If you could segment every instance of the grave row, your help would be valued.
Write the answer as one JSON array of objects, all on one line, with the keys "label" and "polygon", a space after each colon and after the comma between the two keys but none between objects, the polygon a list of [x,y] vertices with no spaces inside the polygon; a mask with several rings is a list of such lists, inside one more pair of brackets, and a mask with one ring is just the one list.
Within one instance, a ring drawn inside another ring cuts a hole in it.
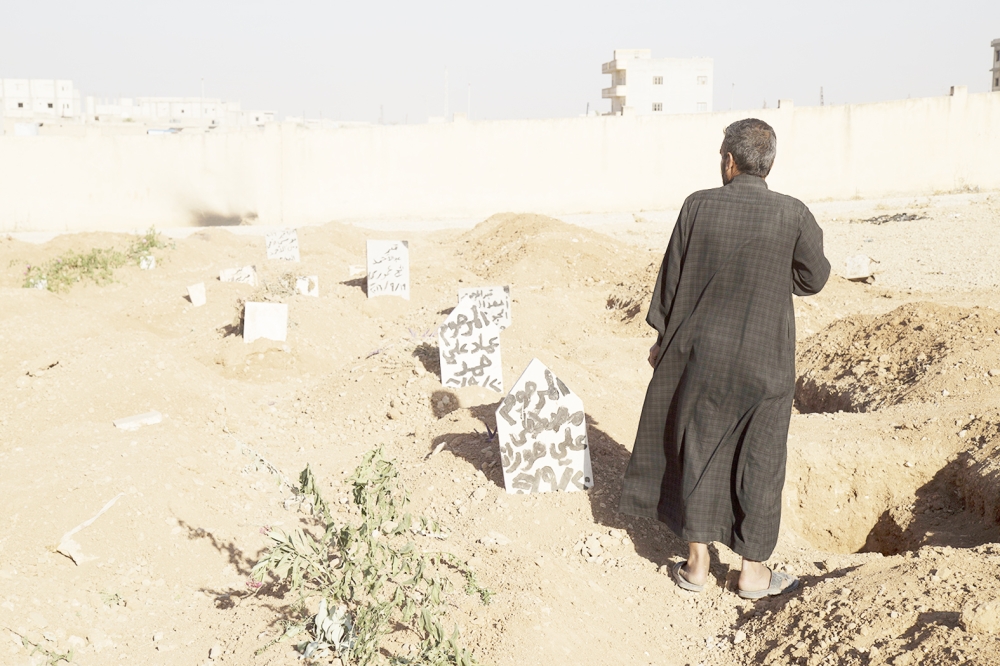
[{"label": "grave row", "polygon": [[[584,490],[594,485],[583,401],[540,361],[533,358],[496,409],[497,438],[507,493],[525,493]],[[504,394],[500,340],[501,332],[512,324],[509,286],[460,289],[456,305],[438,329],[441,384],[448,388],[479,386]],[[407,241],[367,240],[367,297],[392,295],[410,299],[409,245]],[[260,338],[286,341],[288,312],[287,304],[247,302],[244,309],[243,336],[246,343]],[[295,230],[283,230],[267,234],[266,245],[268,259],[300,261],[298,241]],[[219,281],[258,284],[255,266],[221,270]],[[303,294],[318,296],[317,276],[298,277],[295,290]],[[196,307],[206,303],[204,282],[188,288],[189,298]]]},{"label": "grave row", "polygon": [[[584,490],[594,485],[583,402],[552,371],[536,358],[532,360],[497,407],[495,414],[505,489],[511,494]],[[500,332],[511,325],[511,303],[509,286],[459,289],[458,302],[438,330],[439,355],[442,386],[450,388],[480,386],[503,393]]]}]

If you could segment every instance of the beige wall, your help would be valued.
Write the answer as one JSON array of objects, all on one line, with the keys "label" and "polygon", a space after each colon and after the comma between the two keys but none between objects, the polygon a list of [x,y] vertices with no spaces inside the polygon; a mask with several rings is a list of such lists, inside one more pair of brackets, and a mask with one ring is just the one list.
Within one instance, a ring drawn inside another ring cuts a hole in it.
[{"label": "beige wall", "polygon": [[361,127],[319,130],[276,124],[260,129],[219,134],[155,136],[101,135],[98,129],[85,136],[0,137],[0,230],[135,229],[186,226],[205,216],[225,217],[255,214],[260,225],[297,225],[339,220],[481,217],[507,210],[559,214],[677,208],[689,192],[719,184],[717,151],[725,124],[752,114],[774,124],[778,135],[778,157],[769,182],[773,189],[810,201],[891,195],[923,195],[966,188],[1000,189],[1000,93],[968,95],[960,88],[955,95],[853,106],[808,107],[657,117],[612,117]]}]

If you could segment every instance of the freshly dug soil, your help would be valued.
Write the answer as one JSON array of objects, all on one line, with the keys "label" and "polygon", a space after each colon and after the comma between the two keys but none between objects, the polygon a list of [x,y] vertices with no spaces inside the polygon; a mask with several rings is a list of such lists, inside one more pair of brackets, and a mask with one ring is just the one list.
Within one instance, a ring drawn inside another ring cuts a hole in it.
[{"label": "freshly dug soil", "polygon": [[[863,251],[881,262],[873,285],[833,278],[820,295],[795,300],[799,338],[797,410],[791,420],[781,539],[768,565],[801,577],[801,589],[789,596],[750,603],[733,594],[740,558],[714,544],[710,584],[697,596],[676,588],[666,571],[686,555],[686,546],[657,522],[624,517],[615,508],[648,379],[647,350],[653,335],[642,320],[671,226],[649,222],[600,233],[538,215],[498,214],[469,231],[372,232],[339,224],[300,230],[301,263],[267,261],[262,238],[204,229],[158,252],[156,269],[121,268],[108,285],[77,284],[63,294],[22,288],[25,267],[73,250],[125,245],[127,237],[110,234],[65,235],[41,246],[0,238],[0,664],[44,664],[73,649],[73,664],[301,664],[283,627],[303,614],[298,597],[275,585],[254,592],[246,578],[267,544],[261,528],[309,525],[290,488],[307,463],[341,521],[354,516],[345,479],[369,449],[381,445],[401,470],[413,512],[437,518],[450,534],[444,542],[416,536],[418,548],[448,550],[468,560],[495,595],[488,607],[457,589],[447,594],[448,620],[484,664],[634,664],[728,666],[735,664],[998,664],[998,520],[1000,513],[1000,363],[997,356],[1000,236],[991,232],[1000,218],[995,195],[946,195],[905,207],[891,202],[837,202],[815,207],[836,273],[846,257]],[[509,387],[534,356],[545,362],[584,401],[596,485],[587,493],[507,496],[492,431],[498,394],[444,390],[437,378],[436,330],[464,286],[511,284],[513,324],[501,334],[504,380]],[[319,299],[271,289],[265,296],[289,304],[288,341],[245,344],[233,326],[234,310],[254,288],[216,280],[220,269],[254,264],[263,276],[318,275]],[[350,269],[364,264],[367,237],[410,240],[412,299],[366,298],[364,280]],[[62,536],[121,494],[114,506],[74,536],[87,559],[78,565],[54,550]],[[125,433],[113,420],[156,409],[163,422]],[[923,218],[879,225],[848,221],[916,212]],[[205,281],[208,304],[193,308],[185,287]],[[400,632],[388,644],[413,643],[416,636]]]}]

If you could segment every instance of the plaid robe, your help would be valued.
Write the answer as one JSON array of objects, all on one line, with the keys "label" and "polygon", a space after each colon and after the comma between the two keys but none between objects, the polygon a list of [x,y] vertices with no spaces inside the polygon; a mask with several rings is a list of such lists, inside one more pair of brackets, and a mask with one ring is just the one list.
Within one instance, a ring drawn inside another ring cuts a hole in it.
[{"label": "plaid robe", "polygon": [[761,177],[739,174],[729,185],[692,194],[681,208],[660,270],[646,321],[659,332],[660,351],[646,395],[631,459],[625,475],[620,505],[623,513],[660,519],[686,542],[721,542],[751,561],[765,561],[777,542],[786,459],[786,443],[794,390],[795,327],[792,294],[803,296],[818,293],[829,276],[830,266],[823,252],[822,231],[806,206],[797,199],[771,192]]}]

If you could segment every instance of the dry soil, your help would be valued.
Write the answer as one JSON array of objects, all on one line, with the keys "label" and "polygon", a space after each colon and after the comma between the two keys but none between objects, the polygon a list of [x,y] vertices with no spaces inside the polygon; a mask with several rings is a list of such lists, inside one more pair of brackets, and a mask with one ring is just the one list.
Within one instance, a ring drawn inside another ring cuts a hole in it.
[{"label": "dry soil", "polygon": [[[645,360],[652,335],[641,319],[671,227],[669,215],[638,214],[586,228],[537,215],[498,214],[470,230],[376,232],[339,224],[300,229],[301,264],[267,261],[262,238],[205,228],[158,252],[156,269],[122,268],[110,285],[79,284],[62,294],[22,287],[24,268],[65,252],[126,243],[123,235],[69,234],[40,245],[0,238],[0,664],[42,664],[72,649],[75,664],[296,664],[291,642],[272,644],[296,600],[268,586],[254,594],[247,575],[267,543],[262,526],[289,529],[309,519],[291,499],[297,473],[309,463],[328,498],[350,515],[346,478],[367,450],[381,445],[401,468],[415,511],[438,518],[450,535],[442,546],[469,560],[495,596],[487,607],[456,590],[449,597],[449,615],[484,664],[561,664],[1000,664],[1000,462],[1000,272],[1000,195],[974,193],[909,200],[814,205],[836,274],[819,296],[796,300],[799,347],[796,410],[792,418],[781,538],[770,565],[801,577],[802,589],[787,597],[751,602],[734,595],[739,558],[718,546],[708,587],[701,595],[680,591],[663,572],[686,553],[682,543],[658,523],[621,516],[615,509],[650,370]],[[596,486],[588,493],[507,495],[495,445],[486,434],[498,396],[444,390],[437,378],[436,327],[455,302],[458,287],[510,284],[514,323],[502,335],[505,384],[510,385],[533,356],[543,361],[585,401]],[[273,283],[285,272],[319,276],[320,296],[278,295],[291,307],[288,341],[243,343],[233,316],[253,287],[217,281],[219,269],[252,264]],[[349,268],[364,263],[364,240],[373,237],[410,240],[413,299],[366,298],[365,285]],[[75,536],[86,559],[78,564],[54,550],[62,535],[121,494],[116,504]],[[874,281],[859,283],[840,278],[846,257],[861,251],[879,262]],[[125,433],[112,420],[152,410],[163,413],[163,422]],[[205,281],[208,304],[195,309],[185,296],[187,285]]]}]

